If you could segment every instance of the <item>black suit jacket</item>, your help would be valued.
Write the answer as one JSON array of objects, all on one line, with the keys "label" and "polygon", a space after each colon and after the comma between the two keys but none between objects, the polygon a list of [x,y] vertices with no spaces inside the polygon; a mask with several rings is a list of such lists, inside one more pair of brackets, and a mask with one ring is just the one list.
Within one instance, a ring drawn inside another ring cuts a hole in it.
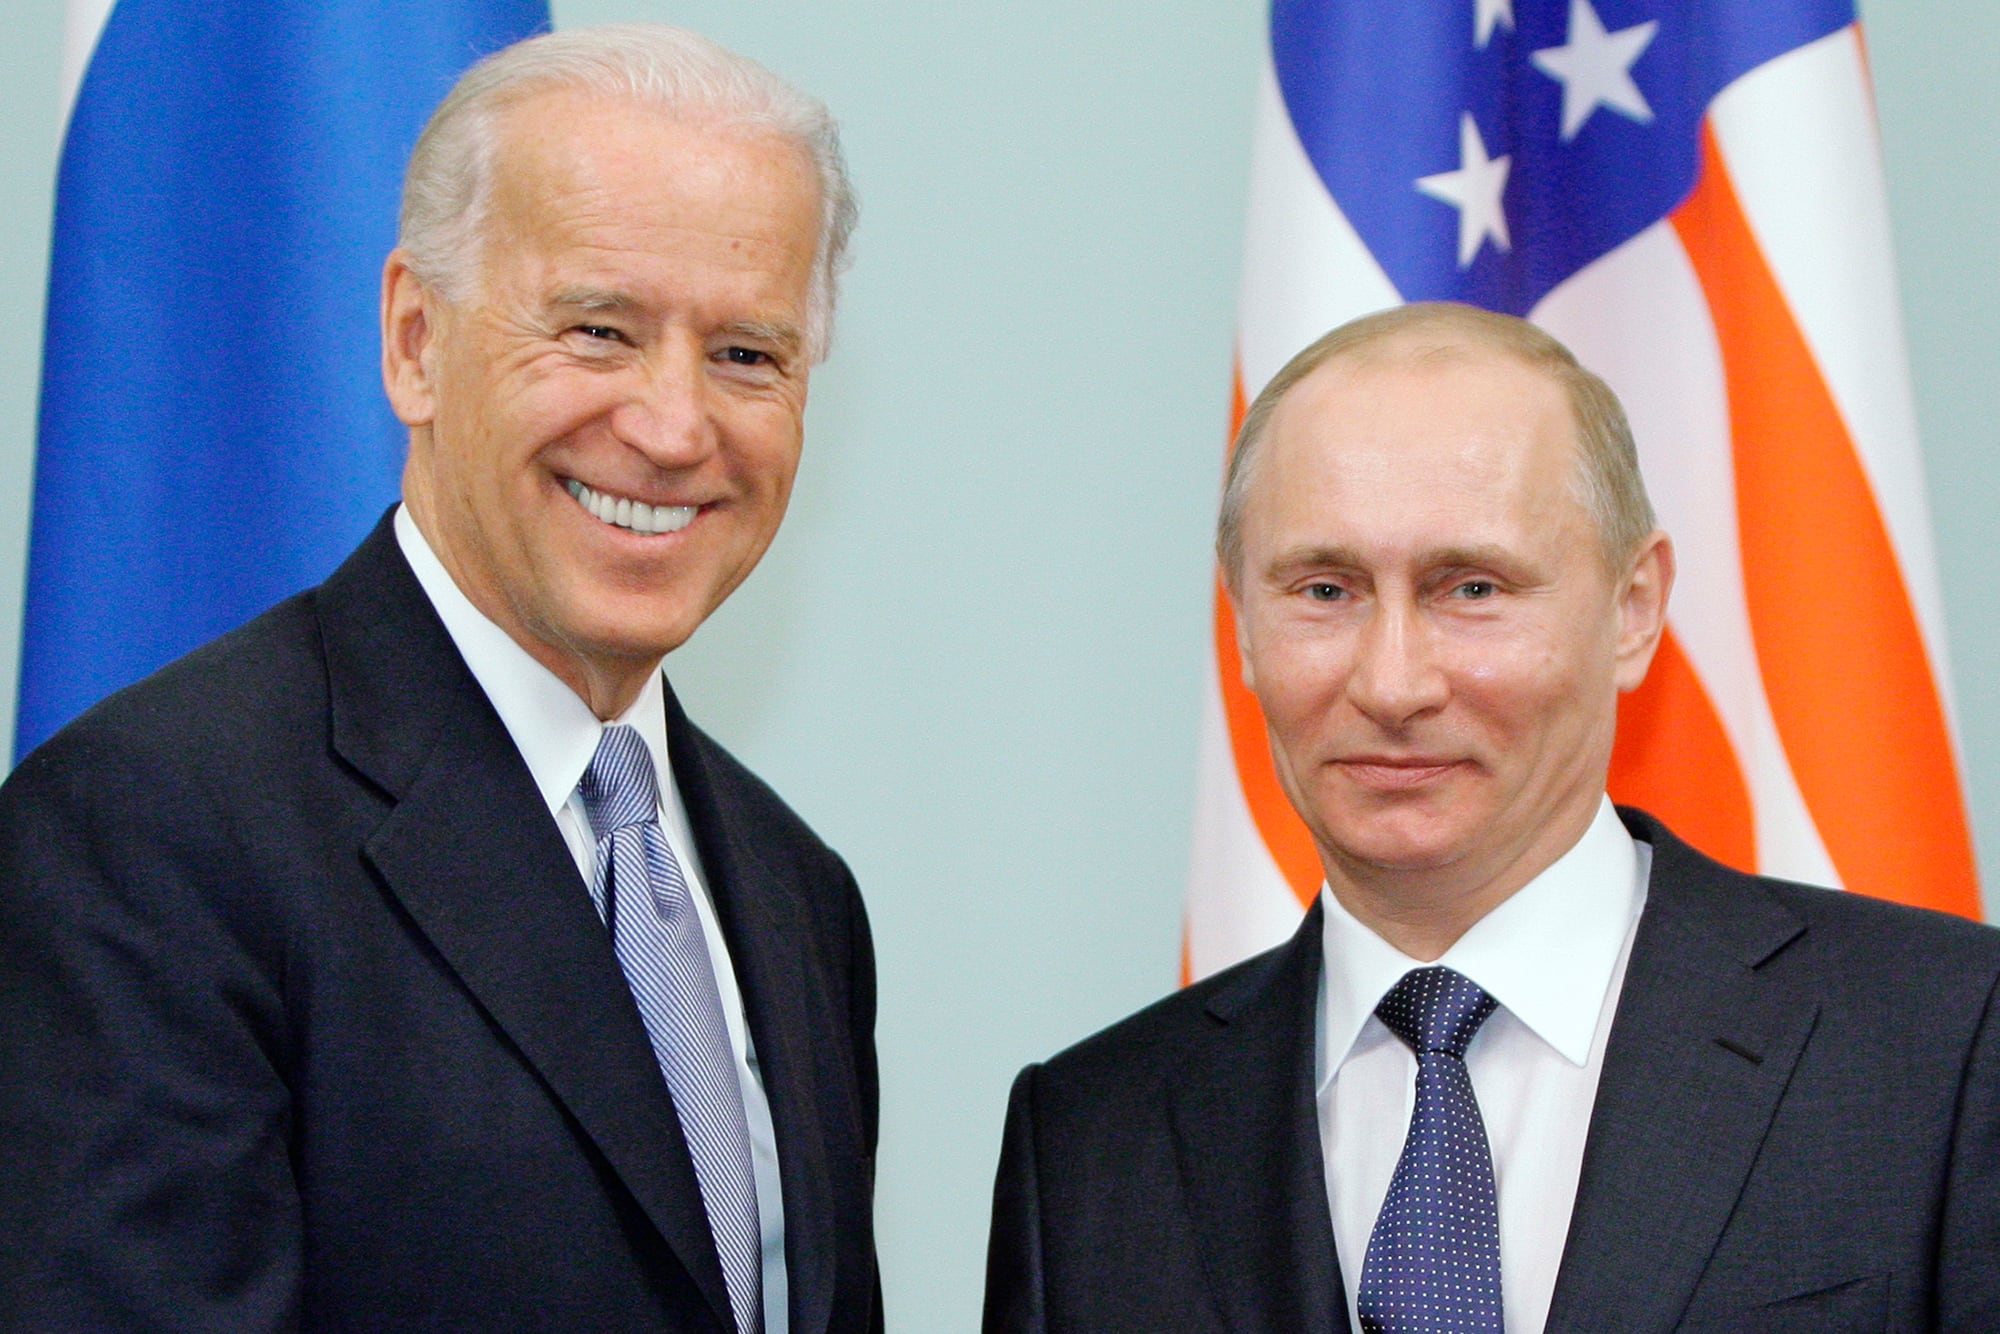
[{"label": "black suit jacket", "polygon": [[[405,564],[386,520],[329,581],[96,708],[26,759],[0,793],[0,1329],[12,1330],[725,1331],[730,1307],[672,1102],[603,927],[518,752]],[[670,753],[743,995],[777,1134],[793,1331],[858,1331],[880,1326],[870,1206],[877,1114],[872,953],[863,909],[848,869],[760,782],[690,723],[669,696]]]},{"label": "black suit jacket", "polygon": [[[1547,1330],[1586,1334],[1650,1331],[2000,1331],[2000,930],[1861,898],[1741,875],[1700,856],[1641,813],[1624,812],[1633,833],[1654,847],[1650,887],[1611,1032]],[[1215,1331],[1329,1334],[1349,1328],[1327,1204],[1312,1077],[1322,939],[1317,908],[1290,943],[1174,996],[1020,1076],[1013,1090],[996,1190],[987,1299],[988,1331]]]}]

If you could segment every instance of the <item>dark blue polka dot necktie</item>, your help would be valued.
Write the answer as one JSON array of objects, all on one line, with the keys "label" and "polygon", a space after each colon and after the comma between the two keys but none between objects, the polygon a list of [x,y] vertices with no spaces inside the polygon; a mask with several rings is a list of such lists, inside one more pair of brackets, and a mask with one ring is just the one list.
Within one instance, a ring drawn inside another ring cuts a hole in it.
[{"label": "dark blue polka dot necktie", "polygon": [[1503,1334],[1497,1203],[1491,1153],[1464,1059],[1467,1045],[1498,1003],[1477,985],[1449,968],[1431,967],[1410,971],[1382,1000],[1375,1015],[1418,1054],[1415,1106],[1406,1142],[1367,1248],[1356,1304],[1364,1334]]}]

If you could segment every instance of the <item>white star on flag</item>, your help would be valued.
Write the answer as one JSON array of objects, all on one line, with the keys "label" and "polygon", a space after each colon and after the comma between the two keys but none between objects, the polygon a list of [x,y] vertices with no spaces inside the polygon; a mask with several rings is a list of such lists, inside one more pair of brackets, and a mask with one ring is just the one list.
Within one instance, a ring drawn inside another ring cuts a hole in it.
[{"label": "white star on flag", "polygon": [[1608,34],[1589,0],[1571,0],[1567,45],[1533,52],[1532,64],[1564,85],[1561,139],[1570,141],[1599,106],[1607,107],[1643,124],[1653,121],[1653,112],[1631,77],[1630,69],[1654,38],[1659,24],[1654,19]]},{"label": "white star on flag", "polygon": [[1475,45],[1479,50],[1486,47],[1497,24],[1503,24],[1511,30],[1515,27],[1513,11],[1513,0],[1475,0]]},{"label": "white star on flag", "polygon": [[1510,169],[1511,154],[1489,159],[1474,119],[1468,111],[1460,117],[1460,169],[1419,178],[1415,188],[1432,197],[1454,205],[1460,210],[1458,261],[1460,269],[1468,268],[1484,240],[1490,236],[1497,250],[1508,251],[1511,246],[1502,200]]}]

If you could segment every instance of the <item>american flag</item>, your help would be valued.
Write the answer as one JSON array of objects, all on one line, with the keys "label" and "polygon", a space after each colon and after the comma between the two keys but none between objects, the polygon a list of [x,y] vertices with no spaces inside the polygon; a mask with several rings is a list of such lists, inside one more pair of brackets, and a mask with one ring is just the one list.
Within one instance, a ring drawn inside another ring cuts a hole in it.
[{"label": "american flag", "polygon": [[[1644,688],[1624,700],[1611,794],[1649,809],[1714,857],[1744,868],[1978,917],[1980,906],[1954,741],[1941,609],[1898,305],[1865,50],[1851,3],[1828,0],[1276,0],[1257,119],[1236,370],[1236,413],[1296,350],[1347,318],[1404,301],[1454,299],[1530,318],[1564,341],[1621,396],[1633,423],[1650,492],[1681,563],[1666,639]],[[1187,919],[1187,974],[1199,978],[1284,938],[1323,880],[1317,856],[1274,779],[1256,702],[1240,685],[1231,612],[1218,591]]]}]

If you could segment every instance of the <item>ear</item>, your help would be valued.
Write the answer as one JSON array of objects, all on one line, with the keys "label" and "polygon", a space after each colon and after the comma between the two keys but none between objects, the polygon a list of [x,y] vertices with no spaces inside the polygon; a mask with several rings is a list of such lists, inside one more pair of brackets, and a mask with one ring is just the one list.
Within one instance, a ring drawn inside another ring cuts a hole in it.
[{"label": "ear", "polygon": [[1634,561],[1621,583],[1618,601],[1620,629],[1616,652],[1616,684],[1621,693],[1633,691],[1643,682],[1665,629],[1666,610],[1676,570],[1672,541],[1664,531],[1656,530],[1644,540]]},{"label": "ear", "polygon": [[383,271],[381,301],[382,369],[385,388],[393,409],[403,423],[412,428],[427,425],[434,419],[436,399],[432,358],[441,303],[410,268],[407,253],[399,247],[389,255]]}]

